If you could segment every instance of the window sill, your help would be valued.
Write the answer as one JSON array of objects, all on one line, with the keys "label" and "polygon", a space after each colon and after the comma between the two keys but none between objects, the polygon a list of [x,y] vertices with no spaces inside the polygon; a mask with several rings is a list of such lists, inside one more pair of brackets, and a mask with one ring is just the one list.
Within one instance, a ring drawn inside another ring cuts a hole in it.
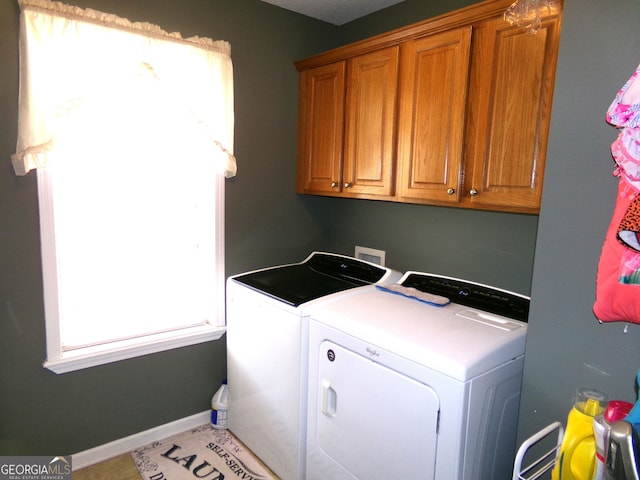
[{"label": "window sill", "polygon": [[58,358],[45,360],[43,366],[57,374],[65,373],[137,357],[145,355],[220,339],[227,329],[223,326],[207,326],[203,327],[196,327],[180,332],[170,332],[158,334],[96,346],[89,347],[63,352]]}]

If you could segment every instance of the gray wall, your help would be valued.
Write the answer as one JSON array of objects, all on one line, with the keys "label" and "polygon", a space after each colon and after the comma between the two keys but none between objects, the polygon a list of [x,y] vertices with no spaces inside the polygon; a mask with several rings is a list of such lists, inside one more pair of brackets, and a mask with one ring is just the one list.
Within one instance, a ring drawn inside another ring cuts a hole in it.
[{"label": "gray wall", "polygon": [[640,60],[640,4],[635,0],[565,0],[565,11],[545,181],[536,250],[532,289],[532,301],[519,429],[521,440],[553,420],[565,421],[576,387],[591,386],[602,389],[612,398],[635,402],[635,376],[640,364],[640,328],[632,324],[625,334],[625,323],[599,325],[591,310],[595,296],[595,277],[602,244],[615,202],[617,182],[612,175],[613,167],[609,147],[617,135],[616,131],[604,122],[604,114],[619,89],[628,79]]},{"label": "gray wall", "polygon": [[[117,1],[113,0],[83,0],[74,3],[161,25],[167,30],[227,39],[232,43],[236,91],[236,154],[239,160],[239,176],[227,182],[227,274],[299,259],[315,248],[352,254],[354,244],[386,249],[389,264],[400,269],[428,270],[497,285],[533,295],[519,434],[521,439],[555,419],[564,420],[576,386],[590,385],[602,388],[613,397],[634,401],[633,378],[639,365],[638,328],[633,325],[625,335],[622,325],[599,325],[591,314],[597,259],[616,194],[608,147],[616,134],[602,120],[609,102],[637,64],[639,7],[635,0],[567,0],[541,217],[424,206],[294,195],[297,91],[297,77],[292,61],[309,55],[472,3],[411,0],[338,28],[252,0]],[[0,423],[0,454],[30,454],[73,453],[207,409],[210,398],[225,373],[224,340],[63,375],[54,375],[41,367],[45,351],[41,288],[35,176],[15,178],[7,160],[15,145],[17,84],[17,6],[13,0],[0,0],[0,159],[0,225]]]},{"label": "gray wall", "polygon": [[330,250],[350,254],[354,254],[354,244],[385,250],[387,265],[402,271],[413,270],[430,272],[463,278],[523,293],[528,295],[530,290],[537,221],[537,216],[519,215],[451,208],[338,199],[331,203],[332,215],[330,219]]}]

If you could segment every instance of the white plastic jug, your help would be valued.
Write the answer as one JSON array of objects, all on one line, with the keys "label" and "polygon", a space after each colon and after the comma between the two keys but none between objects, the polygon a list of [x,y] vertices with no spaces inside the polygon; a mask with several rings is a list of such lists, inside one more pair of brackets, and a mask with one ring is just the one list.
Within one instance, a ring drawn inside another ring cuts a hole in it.
[{"label": "white plastic jug", "polygon": [[211,405],[211,423],[214,428],[219,429],[226,429],[228,425],[228,389],[227,382],[225,379],[222,384],[212,398]]}]

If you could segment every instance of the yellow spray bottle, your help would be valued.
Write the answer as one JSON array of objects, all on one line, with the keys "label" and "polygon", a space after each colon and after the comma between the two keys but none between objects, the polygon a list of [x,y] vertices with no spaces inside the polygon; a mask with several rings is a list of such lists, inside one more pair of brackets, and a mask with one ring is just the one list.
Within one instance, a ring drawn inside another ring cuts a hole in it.
[{"label": "yellow spray bottle", "polygon": [[552,480],[592,480],[595,466],[595,456],[596,450],[593,426],[594,417],[603,412],[608,400],[607,395],[595,389],[582,387],[577,389],[577,393],[573,408],[569,413],[562,443],[552,474]]}]

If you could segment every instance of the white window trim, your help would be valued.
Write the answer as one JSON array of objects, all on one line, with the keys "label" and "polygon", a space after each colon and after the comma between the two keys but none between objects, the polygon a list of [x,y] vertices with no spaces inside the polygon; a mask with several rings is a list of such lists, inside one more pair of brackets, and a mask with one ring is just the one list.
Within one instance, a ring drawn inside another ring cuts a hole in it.
[{"label": "white window trim", "polygon": [[[174,332],[145,336],[143,343],[138,339],[116,342],[100,346],[88,347],[63,353],[57,358],[48,359],[43,363],[44,367],[56,373],[60,374],[151,354],[157,353],[176,348],[194,345],[219,339],[225,333],[226,327],[202,326],[184,330],[179,335]],[[46,329],[49,331],[49,324]],[[136,344],[132,344],[135,340]]]},{"label": "white window trim", "polygon": [[[41,242],[47,353],[47,358],[43,364],[44,367],[58,374],[69,372],[150,354],[220,339],[227,329],[224,325],[207,324],[173,331],[153,334],[141,337],[71,350],[63,351],[61,341],[56,265],[55,266],[56,250],[54,241]],[[41,237],[53,239],[53,205],[47,201],[51,196],[48,190],[47,168],[41,168],[37,170]],[[224,202],[225,198],[224,179],[221,174],[217,180],[217,204],[222,215],[216,215],[217,245],[216,252],[217,278],[216,287],[224,290]],[[224,301],[217,302],[215,318],[224,323],[225,316]],[[217,298],[224,299],[224,293],[211,292]]]}]

